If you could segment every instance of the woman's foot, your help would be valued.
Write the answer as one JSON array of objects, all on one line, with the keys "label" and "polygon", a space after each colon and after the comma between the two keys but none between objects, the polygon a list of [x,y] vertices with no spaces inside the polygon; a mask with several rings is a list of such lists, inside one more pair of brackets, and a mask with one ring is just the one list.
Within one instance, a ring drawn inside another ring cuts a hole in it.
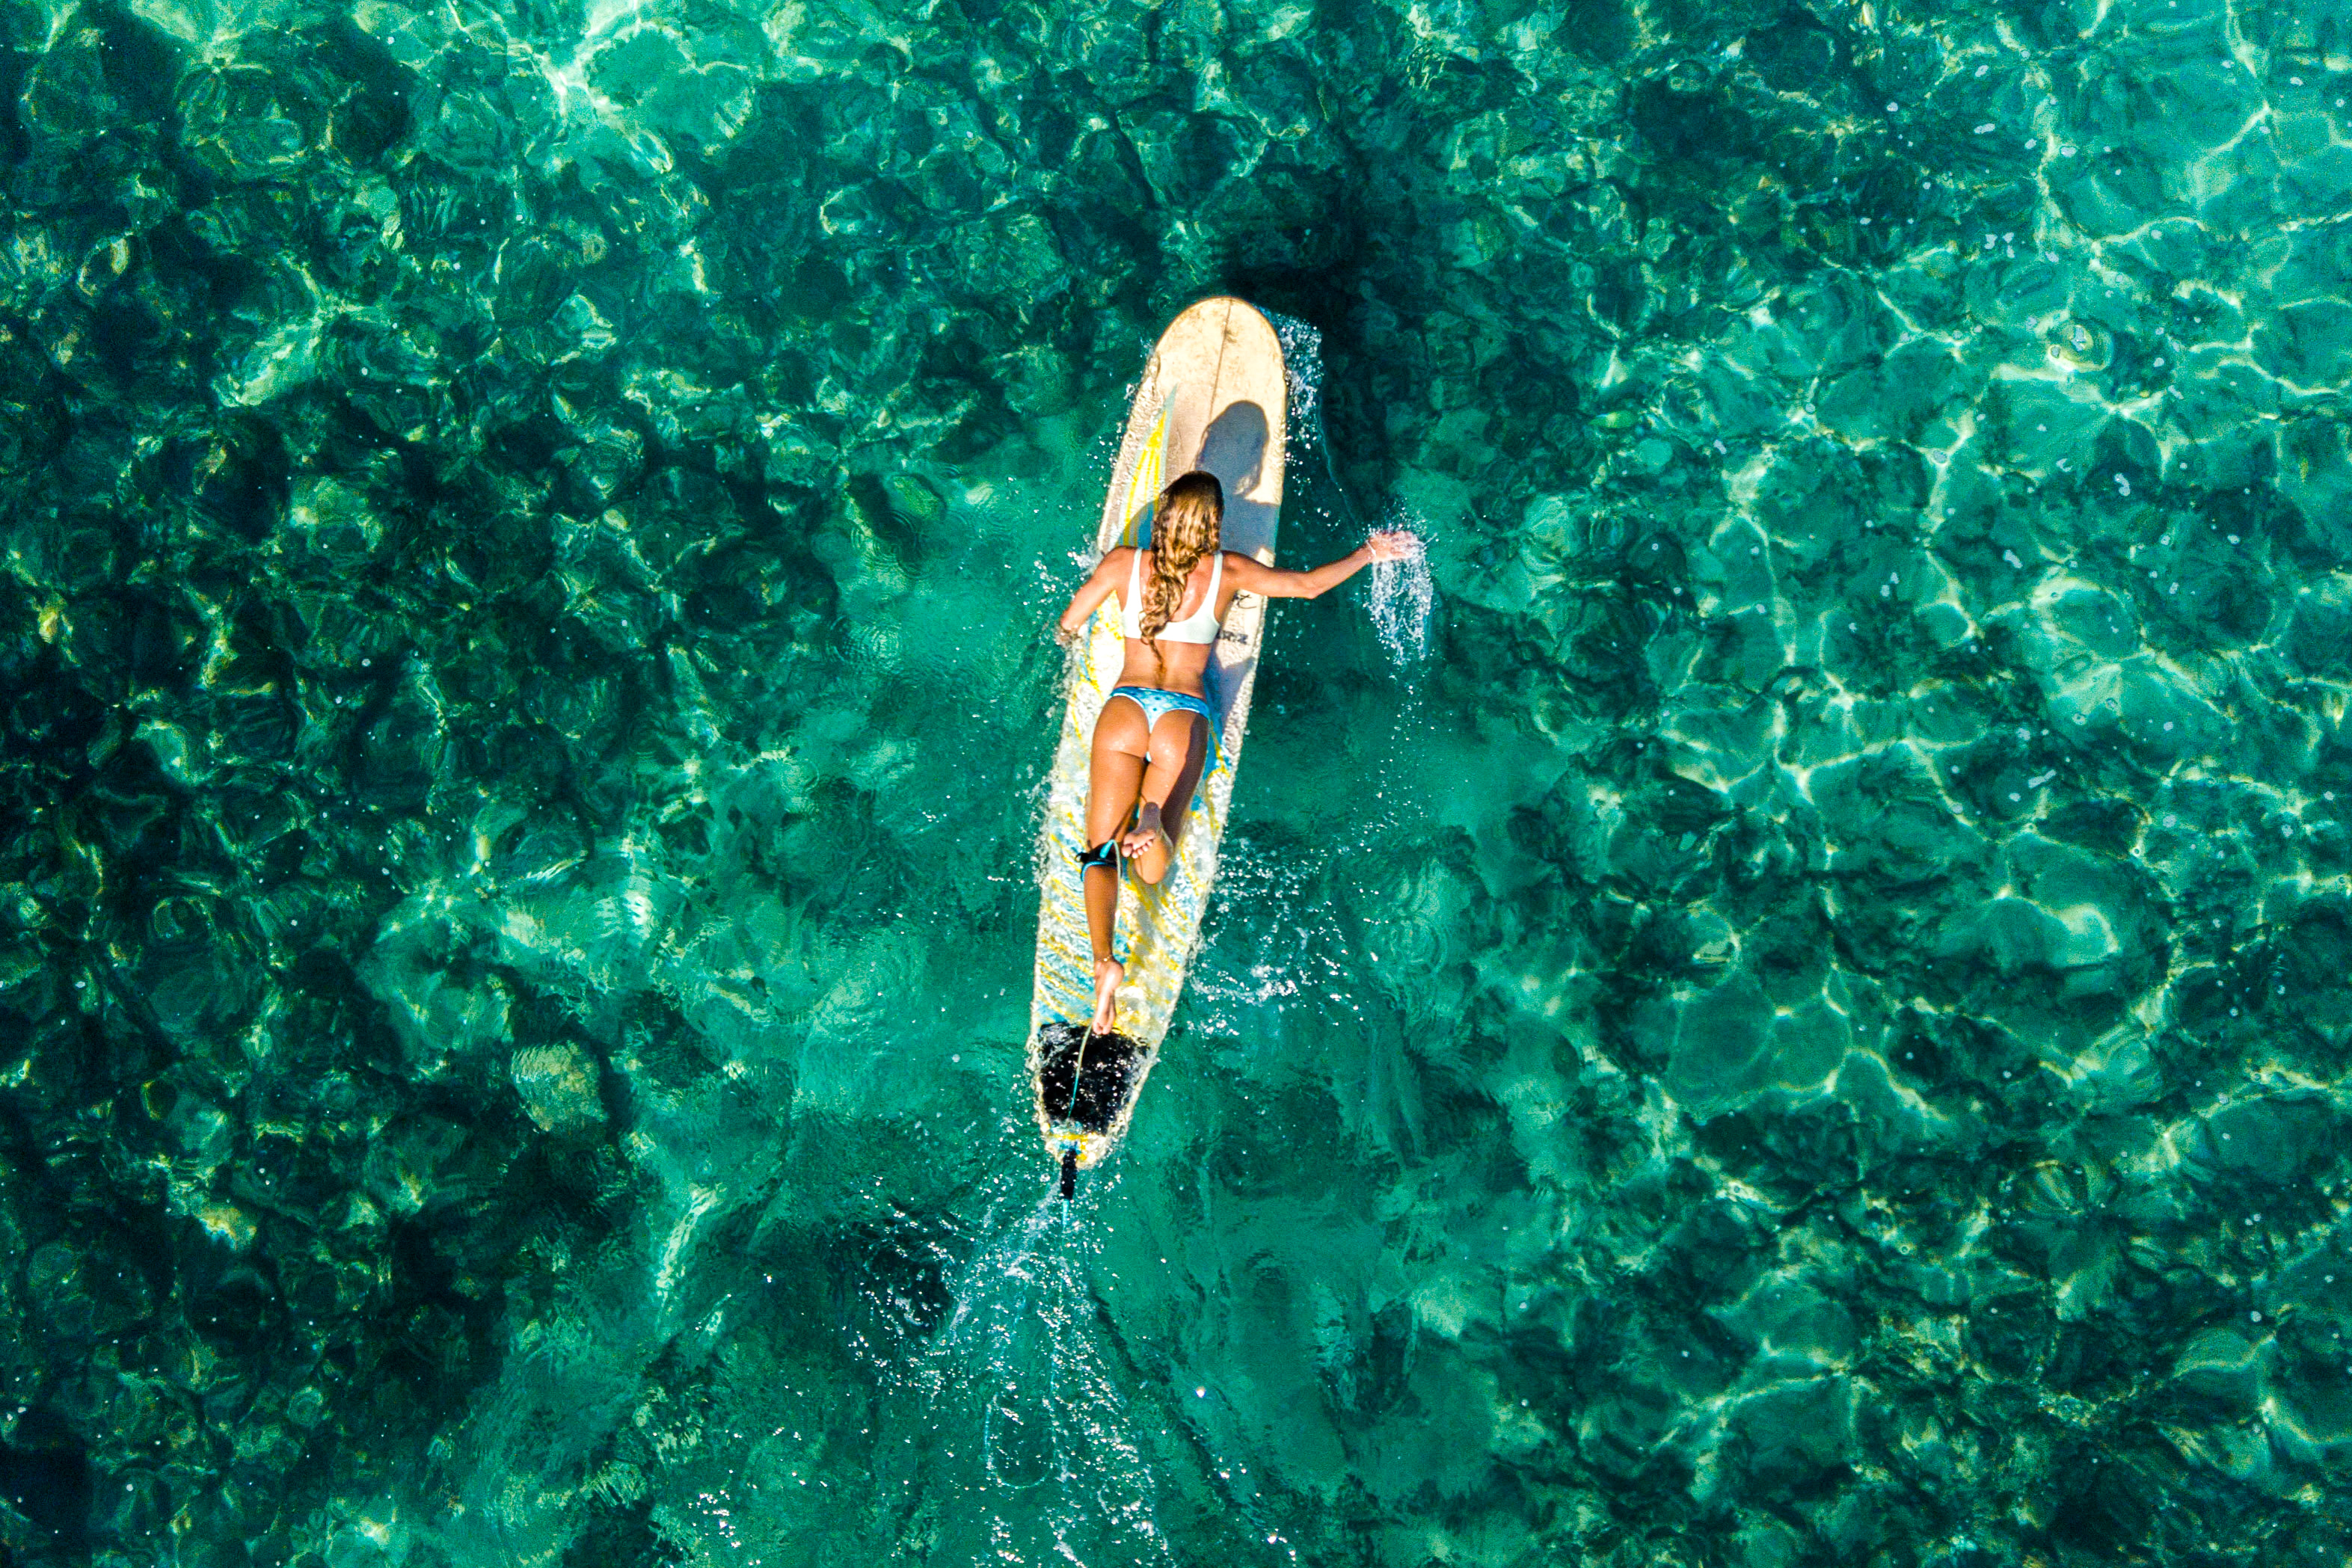
[{"label": "woman's foot", "polygon": [[1090,1033],[1106,1034],[1111,1032],[1115,1018],[1117,991],[1123,979],[1123,966],[1114,958],[1103,957],[1095,960],[1094,968],[1097,1007],[1090,1027]]},{"label": "woman's foot", "polygon": [[1121,840],[1121,853],[1131,861],[1142,859],[1156,848],[1172,855],[1172,843],[1163,825],[1161,806],[1147,800],[1139,806],[1136,825]]}]

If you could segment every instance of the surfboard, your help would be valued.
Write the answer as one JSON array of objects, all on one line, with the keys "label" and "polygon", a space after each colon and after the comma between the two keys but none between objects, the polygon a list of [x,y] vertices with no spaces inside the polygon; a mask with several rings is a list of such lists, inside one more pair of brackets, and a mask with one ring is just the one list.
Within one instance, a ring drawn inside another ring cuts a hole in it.
[{"label": "surfboard", "polygon": [[[1206,676],[1208,701],[1220,718],[1216,753],[1205,762],[1175,862],[1157,887],[1123,872],[1117,924],[1126,965],[1113,1034],[1089,1034],[1094,1007],[1091,956],[1076,860],[1083,850],[1091,737],[1097,717],[1125,664],[1117,598],[1097,608],[1074,649],[1066,672],[1064,712],[1039,842],[1040,911],[1029,1054],[1040,1131],[1069,1197],[1077,1171],[1096,1167],[1125,1134],[1175,1010],[1214,879],[1266,623],[1263,596],[1239,593],[1223,622]],[[1264,316],[1243,300],[1218,297],[1192,305],[1170,324],[1152,350],[1131,403],[1097,536],[1097,551],[1149,543],[1154,498],[1170,479],[1198,467],[1215,474],[1224,488],[1222,547],[1272,566],[1283,489],[1287,385],[1279,339]]]}]

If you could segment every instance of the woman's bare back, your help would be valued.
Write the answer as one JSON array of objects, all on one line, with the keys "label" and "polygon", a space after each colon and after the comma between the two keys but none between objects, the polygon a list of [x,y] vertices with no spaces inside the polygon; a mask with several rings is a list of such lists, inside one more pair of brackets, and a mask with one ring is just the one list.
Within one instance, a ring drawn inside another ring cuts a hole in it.
[{"label": "woman's bare back", "polygon": [[[1140,685],[1205,697],[1204,674],[1215,644],[1171,641],[1154,642],[1134,637],[1125,642],[1125,659],[1118,685]],[[1213,576],[1217,578],[1215,556],[1204,554],[1187,577],[1183,598],[1169,619],[1172,624],[1198,612]],[[1236,591],[1229,565],[1239,557],[1224,557],[1229,570],[1223,573],[1214,616],[1221,623],[1229,612]],[[1147,592],[1154,560],[1150,549],[1142,549],[1135,575]],[[1124,583],[1113,591],[1124,607]]]}]

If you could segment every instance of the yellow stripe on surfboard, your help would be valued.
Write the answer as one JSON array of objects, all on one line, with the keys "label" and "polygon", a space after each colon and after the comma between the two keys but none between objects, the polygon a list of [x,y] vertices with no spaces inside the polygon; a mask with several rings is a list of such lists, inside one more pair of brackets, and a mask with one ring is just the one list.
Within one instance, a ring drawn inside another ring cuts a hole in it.
[{"label": "yellow stripe on surfboard", "polygon": [[1119,541],[1120,547],[1136,548],[1142,545],[1148,529],[1142,526],[1148,515],[1155,522],[1158,494],[1165,487],[1165,451],[1170,415],[1175,394],[1172,390],[1164,399],[1152,429],[1139,451],[1129,481],[1125,510],[1126,521]]}]

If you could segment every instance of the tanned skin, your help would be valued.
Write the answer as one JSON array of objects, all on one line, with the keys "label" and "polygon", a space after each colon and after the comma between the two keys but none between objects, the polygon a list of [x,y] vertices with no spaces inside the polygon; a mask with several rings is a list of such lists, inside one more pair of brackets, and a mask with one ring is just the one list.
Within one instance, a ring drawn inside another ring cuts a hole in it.
[{"label": "tanned skin", "polygon": [[[1093,732],[1085,841],[1094,846],[1121,832],[1120,852],[1145,883],[1158,884],[1167,874],[1205,760],[1209,727],[1196,714],[1178,709],[1149,727],[1136,703],[1107,703]],[[1315,599],[1377,561],[1404,559],[1421,552],[1421,540],[1404,529],[1376,533],[1359,549],[1308,571],[1265,568],[1249,556],[1225,551],[1216,618],[1222,622],[1239,591],[1272,598]],[[1096,986],[1095,1033],[1109,1031],[1124,968],[1112,956],[1119,874],[1111,865],[1089,866],[1083,882]],[[1128,639],[1119,685],[1150,687],[1206,698],[1204,676],[1214,644]],[[1061,614],[1056,634],[1066,643],[1076,639],[1100,603],[1124,594],[1136,549],[1124,547],[1108,551]],[[1183,599],[1170,621],[1178,622],[1199,611],[1213,575],[1213,557],[1204,554],[1187,578]],[[1154,560],[1147,549],[1138,568],[1139,580],[1149,582]]]}]

